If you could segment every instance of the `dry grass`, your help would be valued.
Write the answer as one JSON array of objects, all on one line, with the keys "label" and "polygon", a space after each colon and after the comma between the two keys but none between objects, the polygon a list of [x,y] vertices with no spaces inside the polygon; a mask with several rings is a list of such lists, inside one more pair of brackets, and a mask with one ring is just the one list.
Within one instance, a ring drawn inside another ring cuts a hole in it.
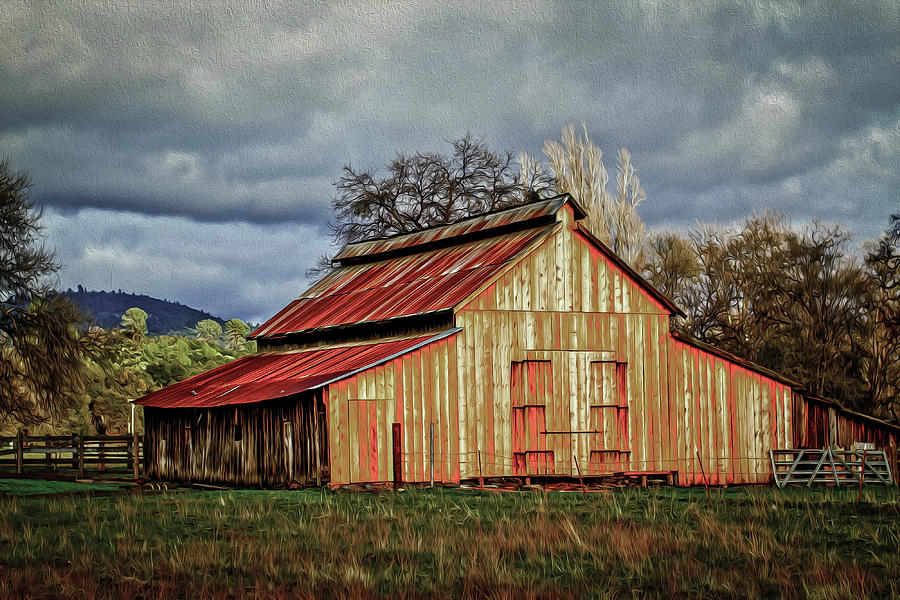
[{"label": "dry grass", "polygon": [[0,498],[0,597],[276,597],[468,597],[472,598],[677,597],[741,598],[754,597],[856,598],[900,595],[900,496],[892,489],[867,490],[858,506],[855,492],[835,490],[717,490],[710,505],[701,490],[659,490],[601,494],[487,493],[435,490],[377,494],[338,494],[316,491],[243,491],[87,498]]}]

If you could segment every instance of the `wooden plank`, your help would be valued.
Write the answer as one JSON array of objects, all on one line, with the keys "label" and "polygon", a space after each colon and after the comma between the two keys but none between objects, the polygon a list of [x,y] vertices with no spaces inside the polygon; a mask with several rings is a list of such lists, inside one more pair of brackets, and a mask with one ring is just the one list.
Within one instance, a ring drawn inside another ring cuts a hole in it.
[{"label": "wooden plank", "polygon": [[328,385],[325,391],[328,397],[327,407],[329,416],[328,421],[329,469],[332,483],[349,483],[349,461],[347,409],[340,396],[339,388],[344,382]]},{"label": "wooden plank", "polygon": [[493,313],[492,318],[495,329],[499,330],[499,335],[493,338],[493,403],[495,407],[495,418],[498,422],[494,433],[495,445],[495,453],[502,457],[501,461],[503,465],[501,475],[512,475],[512,466],[506,457],[512,457],[511,432],[511,377],[512,349],[515,343],[513,339],[509,314]]},{"label": "wooden plank", "polygon": [[456,334],[454,341],[447,341],[448,373],[448,391],[447,395],[448,417],[445,428],[446,444],[447,449],[446,462],[450,474],[449,481],[458,482],[460,478],[460,435],[463,428],[460,413],[460,407],[464,405],[465,400],[462,396],[459,386],[460,379],[459,374],[458,355],[460,344],[459,340],[460,336]]},{"label": "wooden plank", "polygon": [[421,481],[421,455],[423,450],[421,437],[422,425],[422,374],[420,358],[407,355],[403,357],[404,369],[409,375],[408,380],[409,384],[403,424],[405,443],[404,457],[406,466],[404,480],[410,482],[416,482]]},{"label": "wooden plank", "polygon": [[457,405],[458,418],[457,422],[458,432],[456,439],[458,440],[457,457],[459,463],[459,478],[468,477],[468,465],[466,459],[471,446],[469,408],[472,398],[470,376],[471,372],[468,345],[468,338],[471,332],[467,326],[469,312],[462,312],[457,317],[458,326],[463,326],[463,330],[457,335],[456,353],[457,369],[456,368],[458,386],[457,391]]},{"label": "wooden plank", "polygon": [[344,390],[346,394],[344,402],[347,412],[348,445],[350,449],[348,466],[350,483],[362,481],[361,463],[362,463],[361,449],[365,447],[365,442],[362,436],[363,425],[360,421],[360,402],[350,402],[349,396],[358,397],[357,383],[355,378],[348,381]]},{"label": "wooden plank", "polygon": [[385,400],[375,403],[375,419],[377,424],[376,435],[376,442],[378,457],[377,463],[378,481],[390,481],[392,475],[390,453],[390,439],[392,422],[389,408],[395,399],[387,393],[387,380],[394,367],[393,361],[373,369],[374,386],[373,398]]}]

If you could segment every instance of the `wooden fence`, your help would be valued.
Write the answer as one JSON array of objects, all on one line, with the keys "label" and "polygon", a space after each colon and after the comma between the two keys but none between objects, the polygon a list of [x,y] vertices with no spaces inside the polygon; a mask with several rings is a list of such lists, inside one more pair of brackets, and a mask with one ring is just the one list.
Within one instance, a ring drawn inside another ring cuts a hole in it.
[{"label": "wooden fence", "polygon": [[131,471],[132,476],[136,479],[140,477],[140,473],[143,444],[142,437],[137,435],[101,436],[81,436],[77,435],[61,436],[26,436],[20,431],[18,435],[13,437],[0,437],[0,470],[14,468],[17,474],[25,473],[26,469],[30,471],[62,468],[75,470],[79,478],[84,477],[87,467],[104,473],[112,468],[120,468]]},{"label": "wooden fence", "polygon": [[822,449],[786,449],[769,451],[775,484],[781,489],[789,484],[801,484],[811,488],[814,484],[833,485],[837,486],[848,485],[852,486],[872,483],[886,485],[893,485],[894,481],[887,454],[884,450],[848,450],[826,448]]}]

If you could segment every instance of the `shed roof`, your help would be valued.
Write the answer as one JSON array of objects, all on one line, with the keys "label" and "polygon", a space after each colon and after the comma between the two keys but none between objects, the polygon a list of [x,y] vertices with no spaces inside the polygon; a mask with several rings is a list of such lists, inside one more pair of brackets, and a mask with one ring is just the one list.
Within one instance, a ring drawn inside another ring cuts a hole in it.
[{"label": "shed roof", "polygon": [[134,403],[146,406],[166,408],[210,408],[228,405],[252,403],[285,397],[321,387],[382,363],[455,333],[457,328],[440,333],[403,339],[294,351],[262,353],[243,357],[147,395]]}]

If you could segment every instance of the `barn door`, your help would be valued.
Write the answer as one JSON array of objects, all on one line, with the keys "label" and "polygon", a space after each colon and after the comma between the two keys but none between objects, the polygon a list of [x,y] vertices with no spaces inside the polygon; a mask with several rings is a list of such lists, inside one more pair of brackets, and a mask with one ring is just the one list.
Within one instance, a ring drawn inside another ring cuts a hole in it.
[{"label": "barn door", "polygon": [[549,360],[526,360],[512,363],[511,384],[511,398],[514,470],[517,475],[527,476],[538,475],[569,475],[571,470],[571,441],[568,399],[554,386],[553,363]]},{"label": "barn door", "polygon": [[348,404],[349,471],[351,483],[366,482],[385,482],[391,479],[390,471],[392,467],[390,457],[390,431],[385,416],[385,401],[357,399],[349,399]]},{"label": "barn door", "polygon": [[589,377],[590,381],[589,402],[592,430],[588,471],[592,474],[603,474],[624,470],[623,461],[627,462],[629,449],[628,414],[627,395],[625,391],[625,363],[605,362],[590,362]]}]

